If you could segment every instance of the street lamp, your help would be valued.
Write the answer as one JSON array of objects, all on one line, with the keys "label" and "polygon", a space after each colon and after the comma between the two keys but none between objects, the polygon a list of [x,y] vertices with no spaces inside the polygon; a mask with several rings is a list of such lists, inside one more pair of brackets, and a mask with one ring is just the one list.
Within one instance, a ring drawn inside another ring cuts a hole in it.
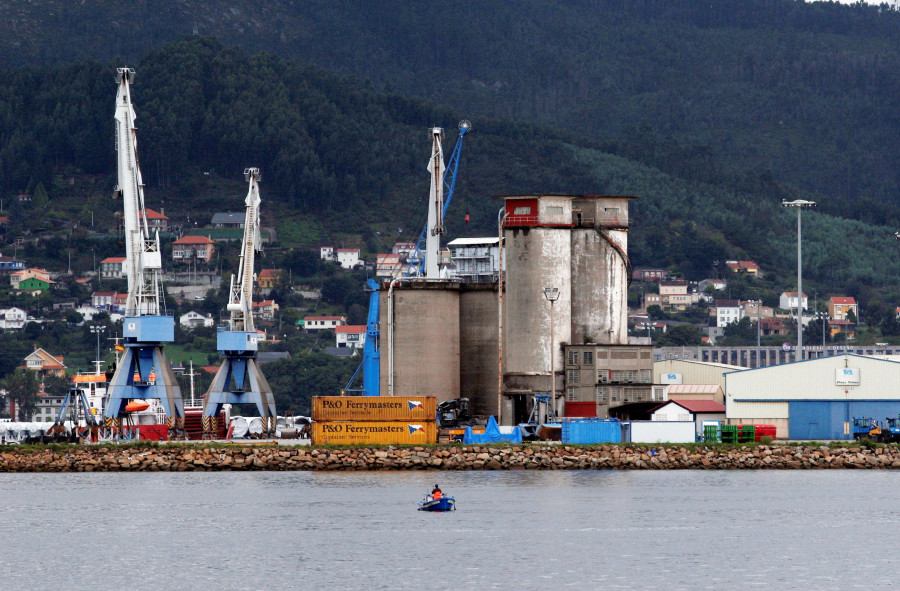
[{"label": "street lamp", "polygon": [[760,291],[753,289],[757,296],[756,304],[757,310],[757,339],[756,362],[756,366],[758,369],[761,365],[760,355],[761,349],[760,343],[761,325],[761,311],[762,301],[759,292]]},{"label": "street lamp", "polygon": [[801,210],[805,207],[813,207],[817,205],[816,202],[798,199],[793,201],[781,201],[782,207],[793,207],[797,208],[797,271],[798,282],[797,293],[798,327],[798,361],[803,360],[802,329],[803,331],[802,320],[803,309],[802,306],[802,242],[801,219]]},{"label": "street lamp", "polygon": [[97,371],[99,374],[100,368],[100,334],[106,331],[106,327],[102,325],[90,325],[90,332],[96,335],[96,357]]},{"label": "street lamp", "polygon": [[554,303],[559,297],[559,289],[555,287],[545,287],[543,290],[544,297],[550,302],[550,372],[551,394],[551,406],[555,409],[556,405],[555,360],[554,310]]}]

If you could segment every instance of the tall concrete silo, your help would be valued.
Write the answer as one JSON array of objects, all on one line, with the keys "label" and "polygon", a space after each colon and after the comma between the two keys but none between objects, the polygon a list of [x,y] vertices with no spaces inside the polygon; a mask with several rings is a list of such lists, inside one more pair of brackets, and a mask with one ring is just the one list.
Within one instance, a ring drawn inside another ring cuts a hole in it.
[{"label": "tall concrete silo", "polygon": [[[627,254],[628,202],[631,197],[543,195],[502,196],[505,201],[504,231],[507,267],[505,301],[503,308],[503,420],[508,424],[526,419],[533,394],[553,392],[557,395],[557,408],[561,407],[565,361],[562,354],[564,344],[627,344],[627,292],[630,269]],[[552,305],[544,296],[544,288],[558,288],[558,298]],[[553,382],[550,377],[551,357]]]},{"label": "tall concrete silo", "polygon": [[627,293],[630,275],[630,264],[627,254],[627,239],[629,226],[628,203],[634,197],[588,196],[573,199],[574,226],[571,233],[572,319],[572,344],[628,344],[627,315]]}]

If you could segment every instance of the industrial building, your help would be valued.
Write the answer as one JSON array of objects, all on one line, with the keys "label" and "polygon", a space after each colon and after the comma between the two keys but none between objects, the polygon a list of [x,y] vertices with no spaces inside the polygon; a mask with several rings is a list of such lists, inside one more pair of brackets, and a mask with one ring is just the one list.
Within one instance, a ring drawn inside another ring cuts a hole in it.
[{"label": "industrial building", "polygon": [[653,383],[675,385],[719,385],[724,391],[725,383],[724,373],[745,369],[738,365],[730,365],[717,363],[697,361],[686,359],[667,359],[653,361]]},{"label": "industrial building", "polygon": [[[629,226],[628,203],[633,197],[552,195],[505,195],[502,222],[507,269],[502,307],[503,333],[502,418],[505,425],[527,419],[533,395],[551,392],[559,413],[562,409],[562,392],[566,391],[564,345],[628,345],[627,322],[627,292],[632,270],[627,254],[627,238]],[[579,381],[578,396],[583,392],[583,382]]]},{"label": "industrial building", "polygon": [[[698,346],[658,347],[654,349],[654,361],[681,359],[734,365],[746,368],[777,365],[798,361],[796,347],[786,346],[731,346],[727,347],[717,346]],[[823,349],[821,345],[810,344],[803,347],[806,359],[815,359],[828,356],[851,354],[873,356],[900,356],[900,345],[826,345]],[[756,364],[758,356],[760,363]]]},{"label": "industrial building", "polygon": [[851,424],[855,417],[869,417],[879,420],[900,415],[900,362],[852,354],[820,358],[791,364],[725,373],[726,414],[729,424],[773,424],[777,427],[776,437],[805,440],[836,440],[852,438]]}]

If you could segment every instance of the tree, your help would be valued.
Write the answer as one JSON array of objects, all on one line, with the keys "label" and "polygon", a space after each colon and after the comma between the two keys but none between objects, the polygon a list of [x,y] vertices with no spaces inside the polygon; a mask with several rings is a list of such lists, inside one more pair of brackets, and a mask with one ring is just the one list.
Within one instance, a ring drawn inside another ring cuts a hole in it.
[{"label": "tree", "polygon": [[696,326],[688,324],[671,327],[666,332],[657,338],[657,346],[693,346],[702,344],[702,334]]},{"label": "tree", "polygon": [[847,313],[846,318],[848,321],[855,325],[859,322],[856,315],[853,309],[851,308]]},{"label": "tree", "polygon": [[730,323],[723,328],[724,338],[724,344],[730,346],[755,344],[757,333],[756,325],[752,322],[748,316],[744,316],[740,321]]},{"label": "tree", "polygon": [[17,419],[22,420],[31,420],[37,400],[37,394],[39,391],[40,383],[36,372],[24,369],[16,369],[13,373],[7,376],[2,383],[8,394],[8,399],[15,404],[16,408]]}]

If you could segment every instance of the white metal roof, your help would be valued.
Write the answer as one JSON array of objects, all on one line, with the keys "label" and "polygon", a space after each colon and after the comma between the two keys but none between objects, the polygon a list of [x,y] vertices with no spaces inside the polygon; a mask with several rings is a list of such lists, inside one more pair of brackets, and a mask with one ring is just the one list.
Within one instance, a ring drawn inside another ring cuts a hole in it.
[{"label": "white metal roof", "polygon": [[476,237],[477,238],[457,238],[447,244],[447,246],[465,246],[478,245],[497,244],[499,241],[499,237],[484,237],[480,238]]}]

